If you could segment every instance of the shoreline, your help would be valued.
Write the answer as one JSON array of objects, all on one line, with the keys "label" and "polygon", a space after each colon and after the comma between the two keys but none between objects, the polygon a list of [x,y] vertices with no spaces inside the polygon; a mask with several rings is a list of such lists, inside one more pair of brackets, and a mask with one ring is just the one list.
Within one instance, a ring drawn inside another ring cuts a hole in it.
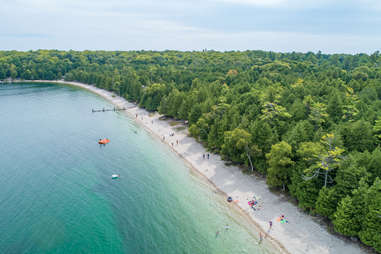
[{"label": "shoreline", "polygon": [[[204,147],[193,138],[187,136],[187,128],[183,130],[177,130],[177,126],[171,126],[168,120],[159,120],[159,112],[151,113],[124,99],[108,91],[83,83],[58,80],[53,81],[43,80],[15,80],[14,83],[45,83],[69,85],[85,89],[102,97],[118,107],[127,107],[125,113],[138,124],[162,142],[167,144],[179,157],[183,159],[188,167],[204,178],[215,188],[224,195],[232,197],[236,202],[232,202],[242,213],[246,217],[252,222],[263,235],[267,235],[270,221],[274,222],[271,230],[265,240],[280,253],[314,253],[325,254],[334,253],[359,254],[368,252],[357,244],[338,237],[329,233],[325,227],[314,221],[313,217],[300,211],[295,205],[291,204],[283,194],[278,195],[271,192],[266,185],[265,180],[254,175],[245,175],[237,166],[226,166],[218,154],[211,154],[210,159],[202,158],[202,154],[208,154]],[[247,203],[255,195],[262,209],[256,211],[252,210]],[[283,213],[289,222],[282,224],[275,220]],[[174,136],[169,136],[169,133],[174,133]]]}]

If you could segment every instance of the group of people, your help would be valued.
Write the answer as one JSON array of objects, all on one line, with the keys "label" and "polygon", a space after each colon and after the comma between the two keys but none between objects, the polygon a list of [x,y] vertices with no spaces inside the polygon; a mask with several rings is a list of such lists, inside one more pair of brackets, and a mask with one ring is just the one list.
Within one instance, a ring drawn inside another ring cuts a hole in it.
[{"label": "group of people", "polygon": [[204,160],[206,156],[208,160],[210,158],[210,154],[208,153],[207,155],[203,154],[203,158]]},{"label": "group of people", "polygon": [[254,195],[252,199],[248,201],[248,204],[254,211],[259,210],[259,203],[256,197]]},{"label": "group of people", "polygon": [[256,207],[258,203],[259,202],[255,199],[253,199],[249,201],[248,204],[255,212],[257,209],[257,207]]},{"label": "group of people", "polygon": [[284,217],[286,216],[282,215],[281,216],[277,218],[277,222],[278,220],[281,224],[288,223],[288,220]]}]

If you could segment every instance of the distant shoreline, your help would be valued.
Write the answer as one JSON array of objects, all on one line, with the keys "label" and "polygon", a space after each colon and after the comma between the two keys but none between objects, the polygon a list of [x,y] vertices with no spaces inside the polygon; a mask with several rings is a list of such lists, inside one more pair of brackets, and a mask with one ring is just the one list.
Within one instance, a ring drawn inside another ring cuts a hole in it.
[{"label": "distant shoreline", "polygon": [[[168,121],[159,120],[160,114],[156,113],[151,113],[108,91],[84,83],[59,80],[52,81],[46,80],[8,80],[4,83],[45,83],[70,85],[82,88],[90,91],[103,97],[118,107],[128,107],[127,114],[143,127],[165,143],[195,171],[206,178],[210,184],[227,196],[231,196],[241,211],[257,226],[258,230],[264,234],[268,231],[270,219],[273,224],[269,235],[266,239],[281,253],[308,253],[327,254],[334,253],[357,254],[366,253],[359,245],[339,238],[328,233],[325,227],[313,221],[312,217],[301,212],[281,195],[276,195],[269,191],[264,179],[253,176],[244,175],[238,167],[226,166],[219,155],[211,154],[211,159],[202,159],[202,154],[208,154],[204,147],[193,138],[187,136],[187,130],[176,130],[176,126],[171,126]],[[252,211],[246,202],[255,195],[262,207],[259,211]],[[283,213],[290,223],[286,224],[281,224],[275,220]],[[175,136],[168,136],[172,132]]]}]

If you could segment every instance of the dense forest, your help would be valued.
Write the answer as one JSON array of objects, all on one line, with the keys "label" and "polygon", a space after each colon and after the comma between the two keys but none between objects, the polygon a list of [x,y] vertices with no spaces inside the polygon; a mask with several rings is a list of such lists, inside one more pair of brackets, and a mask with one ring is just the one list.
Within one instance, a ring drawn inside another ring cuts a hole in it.
[{"label": "dense forest", "polygon": [[363,54],[352,55],[340,54],[328,55],[319,53],[279,53],[259,51],[231,52],[204,51],[200,52],[156,51],[131,51],[127,52],[38,50],[26,52],[0,51],[0,79],[34,79],[79,81],[112,91],[140,105],[150,111],[157,111],[170,117],[189,121],[189,133],[201,142],[212,152],[219,153],[224,159],[240,165],[250,171],[255,171],[265,175],[269,186],[288,193],[297,200],[299,207],[312,215],[321,216],[328,219],[336,232],[357,239],[381,253],[381,56],[378,51],[371,55]]}]

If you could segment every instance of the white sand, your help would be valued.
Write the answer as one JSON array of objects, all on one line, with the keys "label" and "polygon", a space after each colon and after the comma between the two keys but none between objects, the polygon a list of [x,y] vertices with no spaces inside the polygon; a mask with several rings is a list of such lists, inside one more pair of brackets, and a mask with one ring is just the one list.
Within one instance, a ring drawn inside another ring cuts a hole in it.
[{"label": "white sand", "polygon": [[[295,253],[342,254],[355,254],[368,253],[356,244],[339,238],[327,232],[326,228],[314,221],[312,217],[303,213],[294,205],[287,201],[286,197],[282,195],[277,195],[270,192],[263,178],[259,178],[255,176],[244,175],[238,167],[232,166],[225,166],[219,155],[211,154],[210,159],[203,159],[202,155],[208,153],[202,145],[195,141],[195,139],[187,136],[187,130],[179,131],[174,130],[177,126],[170,126],[168,121],[159,120],[160,115],[157,113],[151,115],[145,110],[137,107],[133,104],[128,102],[124,99],[109,92],[92,86],[75,82],[56,81],[56,83],[69,84],[87,89],[107,99],[117,106],[129,108],[127,112],[133,119],[159,138],[163,142],[162,136],[165,136],[165,142],[195,169],[210,180],[218,189],[237,200],[237,204],[241,207],[243,211],[250,215],[253,221],[266,233],[269,228],[269,221],[273,221],[273,226],[267,239],[272,241],[274,246],[283,250],[283,252]],[[255,195],[259,201],[261,208],[259,211],[254,211],[247,205],[248,199]],[[289,223],[282,224],[275,219],[284,214]],[[173,137],[168,135],[172,132],[176,134]],[[134,116],[138,113],[138,119]],[[175,144],[178,139],[179,145]]]}]

